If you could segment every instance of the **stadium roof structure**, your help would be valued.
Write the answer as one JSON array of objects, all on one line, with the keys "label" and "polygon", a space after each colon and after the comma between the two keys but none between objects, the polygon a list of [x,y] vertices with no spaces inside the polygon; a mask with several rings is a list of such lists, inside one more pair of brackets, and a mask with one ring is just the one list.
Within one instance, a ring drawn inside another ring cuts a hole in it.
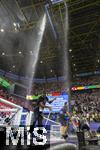
[{"label": "stadium roof structure", "polygon": [[41,45],[37,67],[35,76],[38,78],[45,78],[49,77],[62,76],[63,70],[62,71],[63,59],[63,50],[65,26],[66,7],[67,5],[68,11],[68,23],[69,27],[68,32],[68,38],[67,36],[68,44],[65,50],[68,50],[71,70],[73,76],[82,73],[98,71],[100,68],[100,0],[1,0],[0,3],[0,68],[8,72],[11,72],[19,75],[24,76],[26,72],[26,67],[34,50],[32,46],[31,46],[34,40],[34,36],[38,31],[38,23],[42,16],[45,12],[47,15],[47,22],[46,27]]}]

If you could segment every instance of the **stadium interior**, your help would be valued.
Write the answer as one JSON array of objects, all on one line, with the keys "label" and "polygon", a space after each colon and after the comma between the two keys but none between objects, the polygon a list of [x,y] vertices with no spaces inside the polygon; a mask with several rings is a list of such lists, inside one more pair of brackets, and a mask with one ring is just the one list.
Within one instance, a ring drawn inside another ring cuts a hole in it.
[{"label": "stadium interior", "polygon": [[[0,3],[0,132],[1,137],[5,131],[3,129],[9,126],[16,128],[22,126],[26,127],[31,125],[32,117],[34,117],[34,108],[32,104],[32,100],[38,100],[45,90],[48,99],[57,98],[50,106],[53,109],[50,111],[44,108],[43,115],[43,124],[47,131],[48,141],[49,142],[44,149],[50,148],[60,150],[96,150],[100,149],[100,1],[98,0],[1,0]],[[68,124],[68,139],[62,139],[60,131],[61,129],[60,111],[66,102],[67,102],[69,120],[67,120]],[[89,130],[92,134],[91,138],[87,135],[87,131],[80,130],[80,125],[78,121],[78,127],[73,120],[78,119],[83,121],[83,117],[88,122],[89,126]],[[3,144],[4,138],[0,143],[0,148],[7,148],[7,145]],[[30,147],[23,145],[20,149],[29,149]],[[36,147],[34,145],[30,148]],[[13,149],[17,149],[15,146]]]}]

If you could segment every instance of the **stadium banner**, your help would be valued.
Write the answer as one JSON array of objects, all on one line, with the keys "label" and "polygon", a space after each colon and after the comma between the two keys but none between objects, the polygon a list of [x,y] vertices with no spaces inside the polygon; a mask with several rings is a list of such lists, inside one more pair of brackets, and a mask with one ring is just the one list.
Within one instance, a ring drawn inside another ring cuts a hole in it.
[{"label": "stadium banner", "polygon": [[100,88],[100,85],[91,85],[89,86],[81,86],[77,87],[75,86],[71,88],[72,91],[85,90],[92,89],[96,89]]}]

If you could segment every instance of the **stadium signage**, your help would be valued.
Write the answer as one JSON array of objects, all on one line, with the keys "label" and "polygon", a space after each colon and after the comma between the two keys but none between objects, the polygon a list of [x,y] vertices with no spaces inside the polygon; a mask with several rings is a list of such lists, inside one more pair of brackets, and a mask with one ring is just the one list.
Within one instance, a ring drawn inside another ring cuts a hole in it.
[{"label": "stadium signage", "polygon": [[72,88],[71,90],[74,91],[82,90],[95,89],[100,88],[100,85],[91,85],[89,86],[83,86],[75,87],[77,86],[73,87]]}]

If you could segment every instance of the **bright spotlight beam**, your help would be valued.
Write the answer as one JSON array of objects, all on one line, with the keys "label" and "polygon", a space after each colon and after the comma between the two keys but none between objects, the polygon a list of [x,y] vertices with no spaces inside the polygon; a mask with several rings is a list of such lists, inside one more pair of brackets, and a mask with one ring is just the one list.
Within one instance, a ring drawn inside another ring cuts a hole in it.
[{"label": "bright spotlight beam", "polygon": [[27,94],[30,94],[32,88],[33,80],[35,74],[37,62],[38,61],[40,48],[44,33],[46,24],[46,15],[45,13],[42,19],[42,21],[40,21],[39,28],[38,36],[36,41],[33,53],[33,57],[31,61],[32,61],[31,64],[32,62],[32,66],[31,77],[29,83],[29,93]]},{"label": "bright spotlight beam", "polygon": [[69,112],[70,110],[70,101],[71,97],[70,92],[70,85],[71,87],[70,82],[70,78],[71,74],[70,69],[69,54],[68,49],[68,39],[69,25],[69,20],[68,15],[69,17],[68,12],[68,7],[65,1],[64,0],[65,7],[65,11],[66,9],[65,13],[64,28],[64,42],[63,40],[64,44],[63,42],[64,57],[63,59],[64,61],[63,66],[64,64],[63,73],[64,77],[65,75],[66,82],[64,84],[64,88],[65,86],[69,97],[68,103],[69,107]]}]

